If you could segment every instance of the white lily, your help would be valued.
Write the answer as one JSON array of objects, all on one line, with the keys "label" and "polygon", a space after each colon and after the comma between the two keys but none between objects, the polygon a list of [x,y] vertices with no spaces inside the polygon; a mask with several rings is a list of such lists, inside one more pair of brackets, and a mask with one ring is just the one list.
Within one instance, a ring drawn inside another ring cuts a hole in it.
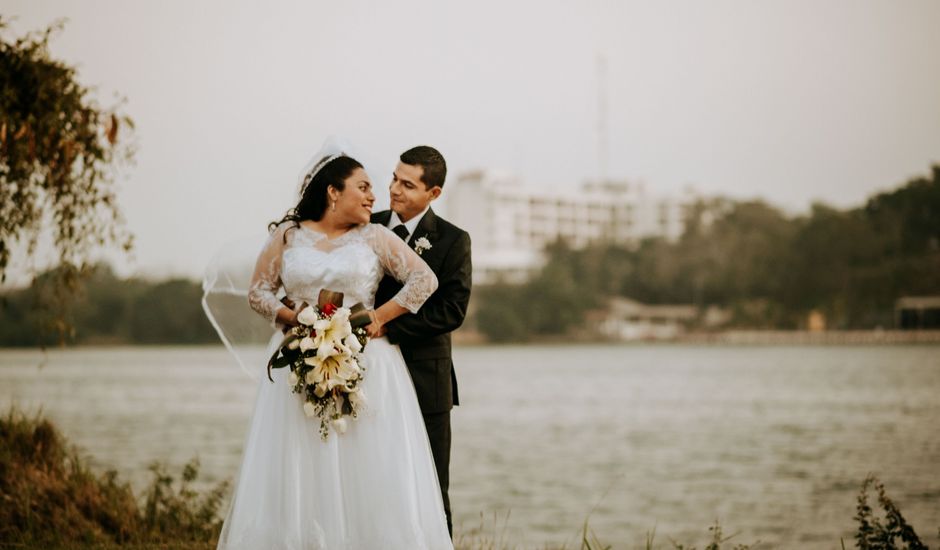
[{"label": "white lily", "polygon": [[334,313],[331,318],[338,323],[343,325],[347,325],[351,314],[351,309],[344,307],[342,307],[337,309]]},{"label": "white lily", "polygon": [[362,350],[362,346],[355,334],[351,334],[345,338],[345,346],[349,349],[351,353],[358,353]]},{"label": "white lily", "polygon": [[313,339],[308,336],[300,340],[299,346],[301,350],[305,352],[309,350],[314,349],[316,346]]},{"label": "white lily", "polygon": [[304,413],[308,417],[312,417],[316,415],[316,410],[314,404],[310,402],[305,402],[303,406]]},{"label": "white lily", "polygon": [[334,380],[337,382],[332,385],[327,385],[328,390],[337,385],[343,385],[351,376],[358,375],[361,370],[355,360],[346,355],[334,354],[322,358],[318,355],[304,360],[306,361],[313,360],[312,366],[315,368],[308,375],[308,384],[312,375],[313,383],[319,384],[327,380]]},{"label": "white lily", "polygon": [[309,306],[306,307],[297,314],[297,321],[302,324],[308,326],[312,326],[319,318],[315,309],[315,308]]},{"label": "white lily", "polygon": [[324,341],[319,344],[319,347],[317,347],[316,356],[322,359],[326,359],[328,357],[336,355],[343,355],[342,350],[338,350],[335,342]]},{"label": "white lily", "polygon": [[337,347],[343,346],[343,341],[347,336],[351,334],[351,328],[348,321],[349,314],[349,310],[345,308],[339,308],[330,319],[321,319],[315,322],[313,326],[316,332],[314,339],[313,337],[314,344],[317,349],[317,354],[325,356],[333,353],[333,349]]}]

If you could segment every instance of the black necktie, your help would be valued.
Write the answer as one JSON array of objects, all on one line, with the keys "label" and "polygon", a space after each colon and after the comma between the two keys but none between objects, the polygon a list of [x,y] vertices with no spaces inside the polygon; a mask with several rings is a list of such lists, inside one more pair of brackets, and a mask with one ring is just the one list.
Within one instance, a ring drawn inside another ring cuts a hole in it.
[{"label": "black necktie", "polygon": [[404,224],[400,224],[393,229],[394,233],[399,236],[402,240],[407,242],[407,237],[408,239],[409,232],[407,228]]}]

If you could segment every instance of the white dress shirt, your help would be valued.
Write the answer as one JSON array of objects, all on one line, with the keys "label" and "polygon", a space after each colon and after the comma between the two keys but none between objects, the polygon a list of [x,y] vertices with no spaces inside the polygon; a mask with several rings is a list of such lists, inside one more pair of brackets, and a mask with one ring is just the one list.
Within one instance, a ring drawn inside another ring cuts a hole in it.
[{"label": "white dress shirt", "polygon": [[423,218],[431,206],[429,204],[422,212],[412,218],[407,222],[402,222],[396,212],[392,211],[387,227],[392,230],[399,225],[404,224],[409,233],[405,239],[406,242],[411,239],[417,226]]}]

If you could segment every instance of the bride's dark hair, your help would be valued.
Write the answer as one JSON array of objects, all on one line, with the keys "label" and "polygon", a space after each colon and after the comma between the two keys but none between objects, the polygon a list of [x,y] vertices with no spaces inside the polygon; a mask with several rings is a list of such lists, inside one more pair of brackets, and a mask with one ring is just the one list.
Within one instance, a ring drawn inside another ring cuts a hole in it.
[{"label": "bride's dark hair", "polygon": [[268,225],[269,231],[286,222],[292,222],[292,227],[299,227],[300,222],[306,220],[320,221],[327,209],[328,197],[327,191],[330,186],[340,191],[344,191],[344,181],[351,176],[356,169],[363,168],[362,164],[351,157],[343,155],[327,161],[329,157],[325,157],[318,162],[311,171],[316,173],[311,179],[308,174],[304,181],[299,202],[295,207],[289,210],[281,220],[272,222]]}]

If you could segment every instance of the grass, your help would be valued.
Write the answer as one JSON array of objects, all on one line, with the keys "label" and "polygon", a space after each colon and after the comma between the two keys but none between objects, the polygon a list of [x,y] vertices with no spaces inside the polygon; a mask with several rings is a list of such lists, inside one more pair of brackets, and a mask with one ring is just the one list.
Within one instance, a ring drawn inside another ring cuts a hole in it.
[{"label": "grass", "polygon": [[[101,550],[125,549],[140,550],[214,550],[222,522],[220,512],[228,491],[228,483],[224,482],[203,493],[191,488],[199,473],[198,461],[192,461],[184,466],[179,476],[174,476],[161,464],[151,465],[152,482],[138,495],[112,471],[96,474],[77,450],[69,444],[53,424],[39,415],[30,417],[11,409],[0,421],[0,549]],[[869,476],[862,485],[857,504],[855,546],[861,550],[924,550],[928,549],[874,476]],[[507,538],[509,513],[501,523],[497,517],[489,527],[481,514],[480,526],[455,532],[455,550],[517,550],[521,547]],[[732,544],[718,523],[710,527],[702,550],[756,550],[760,544]],[[577,543],[579,550],[614,550],[592,531],[586,518]],[[659,549],[655,530],[646,534],[643,549]],[[666,547],[676,550],[699,550],[694,546],[670,541]],[[877,496],[878,511],[869,503],[869,492],[873,489]],[[545,550],[569,550],[565,547],[545,546]]]}]

